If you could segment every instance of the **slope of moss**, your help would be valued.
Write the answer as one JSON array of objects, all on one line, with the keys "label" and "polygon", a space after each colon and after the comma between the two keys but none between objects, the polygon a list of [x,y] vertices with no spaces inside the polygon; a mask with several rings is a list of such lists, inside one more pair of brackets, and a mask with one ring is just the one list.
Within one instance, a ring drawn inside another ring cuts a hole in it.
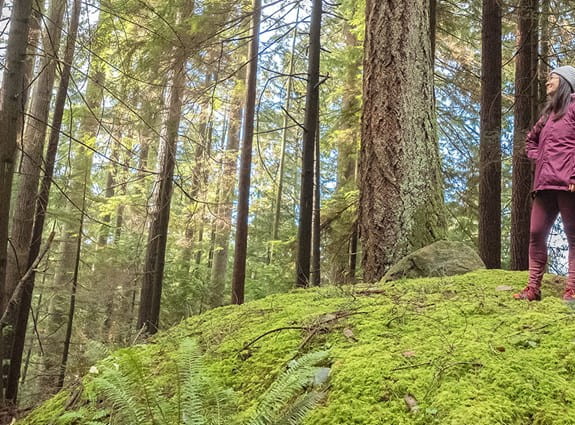
[{"label": "slope of moss", "polygon": [[[233,423],[243,424],[257,406],[258,398],[290,360],[305,352],[328,349],[331,354],[331,371],[329,391],[325,400],[304,420],[307,425],[398,424],[575,424],[575,310],[560,300],[561,287],[550,278],[545,281],[543,302],[513,301],[509,287],[520,289],[528,277],[525,272],[478,271],[461,276],[407,280],[373,286],[327,287],[275,295],[240,306],[223,307],[192,318],[154,338],[149,344],[132,348],[149,366],[151,375],[168,394],[175,378],[171,361],[180,341],[187,337],[195,338],[205,352],[205,368],[222,386],[233,388],[238,412]],[[76,388],[62,393],[17,423],[30,425],[88,423],[85,418],[97,411],[88,376],[80,394]],[[122,362],[122,351],[113,361]]]}]

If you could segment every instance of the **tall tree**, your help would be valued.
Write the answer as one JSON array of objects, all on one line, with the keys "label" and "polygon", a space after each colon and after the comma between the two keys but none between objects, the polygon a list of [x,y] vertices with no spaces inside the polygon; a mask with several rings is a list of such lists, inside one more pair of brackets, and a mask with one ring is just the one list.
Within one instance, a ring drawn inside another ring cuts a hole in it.
[{"label": "tall tree", "polygon": [[35,207],[34,223],[32,231],[30,247],[27,257],[27,275],[21,282],[22,288],[18,304],[17,315],[15,323],[15,338],[11,353],[9,374],[7,388],[7,397],[16,401],[19,384],[20,370],[28,321],[35,281],[35,263],[39,255],[51,185],[53,177],[61,127],[65,104],[67,98],[71,67],[74,56],[74,52],[78,28],[80,12],[80,0],[74,0],[69,28],[60,80],[55,102],[49,139],[44,166],[44,172]]},{"label": "tall tree", "polygon": [[11,232],[11,249],[9,253],[5,288],[7,292],[4,299],[9,298],[20,278],[25,273],[28,262],[27,254],[30,246],[37,194],[40,177],[40,171],[43,167],[42,160],[50,106],[54,84],[63,17],[66,5],[66,0],[52,0],[46,25],[42,38],[43,54],[39,67],[40,72],[35,83],[29,111],[29,118],[26,123],[22,145],[23,154],[21,160],[19,186]]},{"label": "tall tree", "polygon": [[366,37],[364,47],[364,88],[363,95],[362,142],[360,158],[360,232],[362,240],[364,277],[365,281],[375,281],[381,278],[390,265],[411,251],[443,237],[445,228],[438,147],[436,137],[434,111],[432,54],[429,33],[429,4],[413,0],[385,2],[368,0],[366,6]]},{"label": "tall tree", "polygon": [[261,15],[261,0],[253,0],[252,7],[252,17],[250,33],[251,40],[249,44],[248,57],[249,62],[246,77],[246,91],[243,127],[243,136],[240,159],[240,165],[238,187],[238,197],[235,244],[234,263],[232,282],[232,303],[241,305],[244,301],[245,280],[247,251],[249,200],[251,173],[252,151],[254,128],[258,60],[259,48],[259,35]]},{"label": "tall tree", "polygon": [[314,172],[315,138],[318,130],[319,107],[319,82],[321,39],[322,0],[313,0],[312,5],[310,28],[310,39],[308,55],[307,84],[302,153],[302,163],[300,192],[297,259],[296,264],[296,286],[305,287],[310,285],[311,236],[312,232],[313,202]]},{"label": "tall tree", "polygon": [[[167,95],[167,112],[160,139],[160,148],[158,154],[158,172],[151,201],[151,206],[147,246],[139,308],[137,327],[147,333],[154,334],[158,329],[165,257],[172,191],[172,184],[174,172],[176,151],[182,108],[186,74],[185,66],[189,52],[183,41],[179,40],[179,44],[174,47],[172,61],[170,66],[169,87]],[[187,4],[181,14],[180,20],[185,21],[193,9],[193,5]]]},{"label": "tall tree", "polygon": [[538,54],[537,50],[538,42],[537,38],[538,26],[537,12],[538,6],[538,0],[521,0],[517,9],[518,17],[518,49],[516,57],[515,86],[514,133],[512,179],[511,244],[510,269],[515,270],[528,270],[528,262],[529,230],[531,197],[530,195],[532,173],[530,163],[525,154],[525,139],[528,132],[535,122],[538,99]]},{"label": "tall tree", "polygon": [[[13,175],[18,133],[23,120],[25,91],[24,82],[24,71],[26,56],[26,49],[32,11],[32,0],[22,0],[14,3],[12,11],[9,36],[6,54],[6,61],[2,85],[2,114],[0,114],[0,305],[6,305],[3,299],[5,295],[7,257],[10,205],[11,199]],[[0,350],[0,399],[0,405],[4,404],[5,399],[3,358],[5,353],[3,346]],[[2,327],[0,327],[0,340],[2,340]]]},{"label": "tall tree", "polygon": [[502,67],[502,43],[501,39],[502,29],[500,0],[483,0],[482,16],[481,103],[479,177],[480,175],[479,194],[479,224],[478,233],[479,253],[487,268],[501,268],[501,147],[500,143],[501,131],[501,89]]}]

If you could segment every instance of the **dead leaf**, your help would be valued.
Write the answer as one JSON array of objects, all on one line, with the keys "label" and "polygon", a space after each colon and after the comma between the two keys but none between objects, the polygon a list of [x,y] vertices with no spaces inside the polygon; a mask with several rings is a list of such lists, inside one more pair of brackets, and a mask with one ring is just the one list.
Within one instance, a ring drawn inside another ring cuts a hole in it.
[{"label": "dead leaf", "polygon": [[419,411],[419,408],[418,403],[414,396],[408,393],[404,395],[404,400],[406,404],[407,410],[412,413],[415,413]]},{"label": "dead leaf", "polygon": [[357,339],[354,335],[353,331],[350,329],[348,328],[343,329],[343,331],[344,336],[348,339],[356,343]]},{"label": "dead leaf", "polygon": [[402,353],[403,356],[407,358],[410,358],[415,356],[416,355],[415,351],[406,351]]}]

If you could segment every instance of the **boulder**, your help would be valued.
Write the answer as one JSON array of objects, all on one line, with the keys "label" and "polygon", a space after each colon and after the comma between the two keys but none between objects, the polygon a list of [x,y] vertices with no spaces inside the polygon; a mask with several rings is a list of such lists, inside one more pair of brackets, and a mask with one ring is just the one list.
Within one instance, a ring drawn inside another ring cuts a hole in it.
[{"label": "boulder", "polygon": [[448,276],[466,273],[478,269],[485,268],[485,265],[477,253],[467,245],[461,242],[449,241],[442,240],[431,244],[420,249],[406,256],[390,268],[383,278],[382,281],[390,281],[405,278]]}]

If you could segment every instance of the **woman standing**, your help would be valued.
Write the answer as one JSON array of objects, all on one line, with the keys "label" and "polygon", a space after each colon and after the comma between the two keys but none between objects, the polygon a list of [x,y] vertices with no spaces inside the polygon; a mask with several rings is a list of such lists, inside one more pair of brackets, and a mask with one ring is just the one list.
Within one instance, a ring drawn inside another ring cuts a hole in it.
[{"label": "woman standing", "polygon": [[571,66],[562,66],[550,72],[546,85],[548,101],[539,120],[527,136],[526,151],[528,158],[534,160],[536,165],[533,186],[534,199],[531,213],[529,255],[529,279],[526,288],[514,295],[514,299],[541,300],[541,282],[547,261],[547,241],[551,228],[560,212],[569,247],[568,266],[568,277],[563,299],[567,301],[575,301],[575,93],[575,68]]}]

